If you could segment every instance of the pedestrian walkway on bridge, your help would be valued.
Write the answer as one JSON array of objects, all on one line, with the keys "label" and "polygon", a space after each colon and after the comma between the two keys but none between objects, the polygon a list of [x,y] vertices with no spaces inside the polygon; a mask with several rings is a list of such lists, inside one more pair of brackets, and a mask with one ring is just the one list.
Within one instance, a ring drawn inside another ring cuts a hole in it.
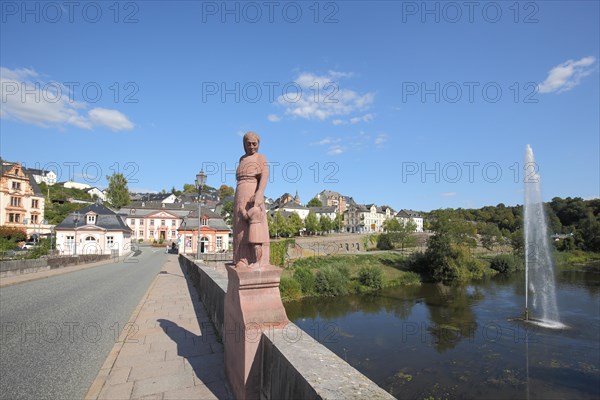
[{"label": "pedestrian walkway on bridge", "polygon": [[161,271],[136,309],[124,331],[112,350],[87,394],[85,399],[155,399],[159,400],[178,399],[227,399],[231,398],[224,371],[223,345],[218,340],[209,318],[191,283],[182,270],[176,255],[169,255]]}]

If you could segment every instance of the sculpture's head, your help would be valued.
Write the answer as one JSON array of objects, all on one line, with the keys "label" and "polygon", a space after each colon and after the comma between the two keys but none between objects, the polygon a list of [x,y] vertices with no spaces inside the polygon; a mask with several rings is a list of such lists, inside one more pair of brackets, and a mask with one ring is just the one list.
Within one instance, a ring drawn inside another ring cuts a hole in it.
[{"label": "sculpture's head", "polygon": [[257,153],[259,148],[260,143],[260,139],[259,135],[255,133],[250,131],[251,132],[248,132],[244,135],[243,140],[244,148],[246,155],[251,155]]}]

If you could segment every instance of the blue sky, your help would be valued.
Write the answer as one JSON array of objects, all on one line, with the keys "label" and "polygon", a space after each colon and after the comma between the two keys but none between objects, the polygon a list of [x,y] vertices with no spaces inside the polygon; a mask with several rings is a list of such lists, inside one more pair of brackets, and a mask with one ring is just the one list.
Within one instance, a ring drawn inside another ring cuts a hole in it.
[{"label": "blue sky", "polygon": [[299,192],[304,203],[323,189],[339,191],[361,202],[427,211],[438,208],[523,204],[524,146],[533,146],[545,201],[555,196],[597,198],[600,192],[599,7],[598,1],[476,2],[469,6],[462,2],[341,1],[335,2],[81,2],[74,6],[64,2],[1,1],[0,52],[2,86],[0,155],[5,159],[59,171],[61,181],[70,178],[102,187],[106,185],[105,176],[117,171],[127,175],[131,189],[158,191],[191,183],[202,165],[209,172],[208,185],[235,184],[233,169],[242,152],[241,135],[250,129],[261,134],[261,151],[273,165],[267,196]]}]

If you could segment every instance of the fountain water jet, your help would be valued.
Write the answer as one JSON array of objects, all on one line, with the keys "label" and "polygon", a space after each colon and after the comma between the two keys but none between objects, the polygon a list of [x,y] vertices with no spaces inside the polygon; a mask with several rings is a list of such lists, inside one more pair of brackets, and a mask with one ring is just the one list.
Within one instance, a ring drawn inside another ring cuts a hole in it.
[{"label": "fountain water jet", "polygon": [[[525,256],[526,271],[525,284],[525,320],[546,328],[559,329],[567,327],[559,321],[555,290],[554,266],[545,213],[540,188],[540,180],[531,147],[527,144],[525,159],[525,174],[524,187],[525,191],[524,214]],[[530,315],[528,294],[530,290],[533,295],[533,308],[535,319]]]}]

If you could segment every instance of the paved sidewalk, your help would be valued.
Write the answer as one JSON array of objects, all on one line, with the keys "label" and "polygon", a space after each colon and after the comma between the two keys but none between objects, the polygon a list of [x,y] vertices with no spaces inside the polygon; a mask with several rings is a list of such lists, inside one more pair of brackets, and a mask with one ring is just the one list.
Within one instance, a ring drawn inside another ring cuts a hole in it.
[{"label": "paved sidewalk", "polygon": [[232,398],[225,379],[223,345],[218,341],[206,312],[193,287],[180,268],[177,255],[169,255],[161,271],[131,317],[127,336],[123,334],[112,350],[87,394],[85,399],[227,399]]}]

